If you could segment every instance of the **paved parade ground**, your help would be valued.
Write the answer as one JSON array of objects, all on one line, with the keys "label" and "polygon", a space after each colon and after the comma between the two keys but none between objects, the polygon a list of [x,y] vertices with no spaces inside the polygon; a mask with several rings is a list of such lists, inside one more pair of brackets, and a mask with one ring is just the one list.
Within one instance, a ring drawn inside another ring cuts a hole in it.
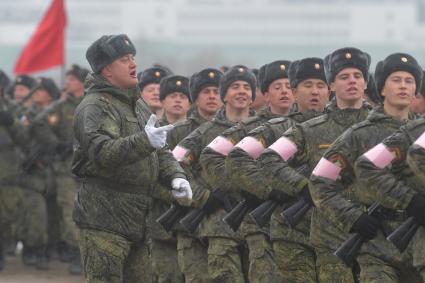
[{"label": "paved parade ground", "polygon": [[7,257],[7,264],[5,269],[0,274],[0,283],[51,283],[55,282],[68,283],[80,283],[84,282],[83,277],[81,276],[72,276],[68,274],[67,269],[67,265],[58,261],[50,262],[49,266],[49,270],[45,271],[39,271],[32,267],[27,267],[23,265],[19,256],[14,256],[12,257]]}]

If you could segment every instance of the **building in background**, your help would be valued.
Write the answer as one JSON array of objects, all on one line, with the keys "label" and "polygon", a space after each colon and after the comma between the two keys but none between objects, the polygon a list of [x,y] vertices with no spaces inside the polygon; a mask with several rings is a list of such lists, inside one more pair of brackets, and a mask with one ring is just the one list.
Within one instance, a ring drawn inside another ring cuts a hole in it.
[{"label": "building in background", "polygon": [[[374,0],[364,1],[352,0],[173,0],[67,0],[68,23],[66,49],[67,62],[87,65],[85,58],[85,51],[88,45],[102,34],[127,33],[137,46],[138,53],[137,59],[140,70],[158,62],[167,65],[177,72],[188,75],[197,70],[209,66],[230,65],[240,63],[253,67],[278,59],[295,59],[307,56],[322,56],[339,47],[348,46],[356,46],[369,52],[374,60],[372,65],[390,53],[401,51],[411,53],[425,66],[425,0],[408,0],[404,1]],[[22,47],[27,41],[44,11],[51,0],[17,0],[0,2],[0,67],[10,73]]]}]

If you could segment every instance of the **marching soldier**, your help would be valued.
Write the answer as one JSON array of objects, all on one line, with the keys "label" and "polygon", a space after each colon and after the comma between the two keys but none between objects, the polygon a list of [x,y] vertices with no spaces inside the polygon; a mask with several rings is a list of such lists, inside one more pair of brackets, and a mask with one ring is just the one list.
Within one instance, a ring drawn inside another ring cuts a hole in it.
[{"label": "marching soldier", "polygon": [[79,241],[83,268],[87,282],[150,282],[151,276],[146,235],[146,223],[152,191],[159,180],[172,188],[172,195],[178,201],[190,201],[192,193],[184,172],[172,156],[166,145],[166,136],[172,125],[155,128],[156,118],[142,99],[138,99],[139,95],[137,85],[135,57],[136,50],[127,35],[105,35],[94,41],[85,54],[93,72],[88,74],[86,81],[86,95],[75,111],[74,130],[75,142],[72,170],[82,181],[76,198],[73,217],[80,230]]},{"label": "marching soldier", "polygon": [[[223,106],[218,89],[222,72],[216,69],[208,68],[200,71],[192,75],[189,82],[191,101],[193,100],[194,108],[187,120],[183,121],[177,122],[169,133],[167,139],[170,148],[174,149],[177,144],[184,138],[201,125],[208,121],[211,121],[218,109]],[[200,238],[197,232],[193,234],[182,230],[177,227],[177,242],[178,262],[181,272],[184,274],[185,282],[208,282],[207,253],[207,246],[204,241]],[[192,187],[196,186],[197,181],[190,172],[190,168],[182,164],[188,175]]]},{"label": "marching soldier", "polygon": [[[248,133],[246,140],[258,141],[260,152],[275,142],[288,128],[318,115],[322,113],[329,98],[329,91],[326,81],[322,58],[307,58],[292,62],[289,68],[289,81],[294,94],[299,112],[292,113],[286,117],[273,119]],[[276,209],[270,224],[270,232],[276,263],[285,282],[295,282],[299,280],[305,282],[315,281],[314,253],[308,245],[304,234],[293,230],[282,222],[280,215],[281,209]],[[248,148],[234,147],[230,152],[226,160],[226,168],[228,175],[232,176],[233,184],[241,190],[262,200],[275,195],[270,191],[261,169],[258,165],[257,160],[258,154]],[[309,264],[300,264],[304,262]]]},{"label": "marching soldier", "polygon": [[[280,138],[263,152],[259,159],[261,165],[267,181],[266,185],[273,189],[294,197],[299,196],[311,203],[308,190],[308,176],[324,152],[335,139],[350,126],[365,119],[369,110],[369,106],[363,104],[363,94],[366,86],[370,61],[370,56],[357,48],[343,48],[335,51],[327,56],[324,61],[326,78],[331,91],[335,92],[336,98],[327,109],[326,114],[294,126],[290,129]],[[321,244],[321,236],[330,241],[334,240],[325,237],[328,235],[317,235],[317,229],[316,225],[320,225],[320,221],[313,210],[310,229],[310,220],[311,212],[307,213],[299,225],[293,229],[303,235],[303,246],[313,245],[316,249],[313,255],[311,250],[301,249],[308,259],[307,263],[304,258],[299,264],[303,264],[311,272],[299,275],[306,281],[313,283],[316,279],[316,265],[319,282],[354,282],[351,269],[338,262],[331,250]],[[297,254],[299,250],[294,245],[294,249],[289,249],[288,254],[295,259],[300,259]],[[306,168],[303,173],[297,171],[296,168]],[[290,225],[286,221],[283,225]]]},{"label": "marching soldier", "polygon": [[[366,213],[367,207],[379,199],[372,197],[370,183],[362,183],[357,180],[353,170],[355,160],[369,149],[374,147],[404,124],[416,117],[409,110],[410,105],[422,80],[422,69],[412,56],[402,53],[396,53],[390,55],[376,65],[375,79],[379,93],[384,97],[383,105],[377,107],[371,111],[366,120],[354,125],[340,136],[325,153],[313,171],[311,176],[310,191],[321,222],[316,233],[325,237],[338,239],[342,242],[349,238],[348,233],[359,233],[364,239],[369,240],[364,246],[357,258],[360,268],[360,282],[399,282],[399,278],[412,282],[405,277],[398,277],[396,273],[403,271],[405,265],[399,265],[400,258],[398,253],[386,239],[384,234],[380,230],[380,226],[389,227],[399,220],[396,211],[383,211],[387,214],[384,221]],[[320,243],[330,249],[335,248],[324,240]]]},{"label": "marching soldier", "polygon": [[[208,239],[208,272],[210,280],[214,282],[245,282],[244,275],[242,268],[242,259],[238,249],[242,240],[241,235],[235,233],[228,228],[221,220],[225,213],[222,204],[227,203],[227,197],[222,194],[212,193],[217,189],[211,187],[201,176],[203,173],[199,163],[199,159],[201,152],[207,145],[212,146],[217,145],[216,150],[225,150],[226,146],[218,135],[228,128],[245,119],[254,114],[249,108],[250,105],[255,98],[255,92],[256,80],[254,75],[247,67],[238,65],[228,70],[220,79],[220,95],[221,99],[224,103],[224,108],[219,110],[212,121],[203,124],[179,143],[174,150],[177,160],[188,165],[194,177],[198,182],[197,190],[203,191],[194,193],[200,195],[197,201],[197,205],[201,207],[209,205],[214,212],[208,214],[199,227],[201,236]],[[218,197],[213,199],[212,194]]]},{"label": "marching soldier", "polygon": [[37,132],[37,136],[42,136],[43,142],[45,147],[50,147],[54,162],[53,166],[55,178],[57,202],[59,213],[60,252],[61,260],[70,262],[69,271],[72,274],[81,274],[80,257],[77,240],[77,230],[75,224],[72,219],[72,212],[75,195],[79,184],[71,174],[71,169],[73,145],[73,130],[74,110],[83,98],[84,92],[84,81],[89,71],[74,64],[71,69],[66,73],[66,86],[65,93],[61,98],[35,117],[32,128]]},{"label": "marching soldier", "polygon": [[[281,60],[270,63],[262,67],[259,72],[261,94],[267,97],[268,104],[266,108],[261,109],[257,115],[241,122],[220,134],[219,137],[227,140],[233,145],[240,146],[240,141],[246,136],[248,132],[271,119],[285,115],[288,115],[292,108],[294,97],[289,84],[287,71],[291,62]],[[275,263],[271,246],[268,240],[269,236],[268,229],[258,229],[253,222],[246,218],[241,227],[241,231],[249,249],[249,266],[248,277],[251,282],[275,282],[280,281],[280,276]],[[226,192],[239,193],[239,192],[230,181],[234,181],[237,185],[238,180],[230,177],[225,170],[225,163],[227,152],[217,151],[210,147],[206,147],[202,152],[200,162],[203,168],[204,175],[210,186],[222,189]]]}]

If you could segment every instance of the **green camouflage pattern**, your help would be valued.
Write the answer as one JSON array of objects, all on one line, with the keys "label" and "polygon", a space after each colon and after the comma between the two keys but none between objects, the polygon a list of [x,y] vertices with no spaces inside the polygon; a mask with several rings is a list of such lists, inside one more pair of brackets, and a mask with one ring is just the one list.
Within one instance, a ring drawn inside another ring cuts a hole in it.
[{"label": "green camouflage pattern", "polygon": [[[384,138],[390,135],[407,122],[396,118],[386,115],[382,106],[380,106],[371,111],[366,120],[359,123],[351,127],[335,140],[329,149],[324,153],[323,157],[341,168],[340,176],[334,181],[324,177],[312,175],[310,179],[310,192],[316,208],[315,220],[318,228],[311,232],[311,237],[315,239],[315,244],[324,247],[331,249],[338,249],[338,242],[342,242],[348,238],[348,234],[353,225],[374,201],[373,195],[370,194],[371,188],[362,183],[357,181],[353,169],[356,159],[370,149],[381,142]],[[409,117],[414,120],[414,114]]]},{"label": "green camouflage pattern", "polygon": [[152,282],[152,276],[149,261],[149,249],[144,241],[138,242],[134,242],[127,239],[114,233],[90,229],[81,229],[79,234],[80,242],[80,250],[82,262],[82,266],[85,276],[86,283],[97,283],[101,282],[116,283]]},{"label": "green camouflage pattern", "polygon": [[137,89],[124,90],[113,87],[103,78],[99,75],[89,74],[86,80],[87,94],[77,108],[75,114],[74,132],[76,140],[72,170],[74,174],[83,179],[76,199],[74,211],[74,219],[79,227],[95,228],[125,236],[133,240],[143,239],[145,235],[147,210],[150,202],[150,192],[159,178],[164,183],[170,184],[172,179],[178,177],[185,178],[185,174],[167,147],[157,151],[151,146],[144,130],[144,126],[151,114],[146,104],[141,99],[137,100]]}]

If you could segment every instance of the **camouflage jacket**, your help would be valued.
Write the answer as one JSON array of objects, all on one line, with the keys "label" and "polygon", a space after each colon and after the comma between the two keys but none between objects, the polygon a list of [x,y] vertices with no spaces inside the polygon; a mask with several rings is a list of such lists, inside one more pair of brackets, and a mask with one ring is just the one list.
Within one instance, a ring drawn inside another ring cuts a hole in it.
[{"label": "camouflage jacket", "polygon": [[89,74],[86,80],[86,95],[75,111],[74,132],[76,142],[72,167],[73,173],[82,179],[82,183],[76,199],[74,211],[74,219],[80,227],[87,227],[107,231],[118,234],[133,240],[141,240],[145,235],[147,209],[150,201],[150,193],[158,180],[169,185],[172,179],[177,177],[185,178],[185,173],[172,156],[168,148],[157,150],[151,146],[144,130],[145,125],[151,113],[146,103],[137,97],[138,89],[123,90],[110,85],[108,81],[99,75]]},{"label": "camouflage jacket", "polygon": [[[367,116],[370,109],[369,105],[364,104],[360,109],[339,109],[334,101],[326,108],[326,113],[302,123],[294,126],[288,130],[273,144],[263,152],[259,159],[266,182],[263,186],[268,186],[273,189],[280,190],[289,195],[296,197],[308,183],[308,177],[322,155],[329,147],[332,142],[343,132],[352,125],[364,120]],[[271,229],[271,238],[280,238],[305,244],[309,244],[311,210],[305,216],[301,222],[290,233],[285,219],[279,215],[277,210],[272,218]]]},{"label": "camouflage jacket", "polygon": [[[225,167],[227,174],[231,179],[232,186],[237,190],[243,190],[261,199],[266,199],[271,189],[270,187],[264,186],[264,176],[259,168],[257,160],[253,158],[244,150],[239,147],[233,147],[229,153],[225,161]],[[286,117],[281,117],[272,119],[260,126],[250,131],[247,136],[252,137],[261,142],[262,146],[266,148],[272,144],[288,129],[297,123],[300,123],[322,114],[323,113],[312,111],[308,111],[303,113],[299,112],[293,113]]]},{"label": "camouflage jacket", "polygon": [[[228,191],[238,191],[230,182],[230,177],[227,173],[225,166],[226,155],[224,155],[216,151],[209,147],[205,147],[202,152],[200,158],[200,162],[202,166],[203,178],[208,182],[211,187],[217,188]],[[258,114],[257,116],[251,117],[244,121],[239,122],[234,126],[220,133],[220,136],[226,139],[235,145],[240,141],[252,130],[263,124],[271,119],[281,117],[272,113],[269,108],[263,108]]]},{"label": "camouflage jacket", "polygon": [[409,151],[409,147],[420,137],[425,130],[425,121],[423,117],[410,122],[388,137],[384,139],[381,143],[392,154],[392,158],[388,164],[378,167],[364,155],[361,155],[354,164],[354,168],[357,179],[367,185],[370,195],[385,207],[392,209],[405,209],[410,202],[414,194],[419,193],[425,194],[425,188],[420,179],[415,176],[411,169],[407,164],[406,160],[406,156]]},{"label": "camouflage jacket", "polygon": [[[315,244],[331,248],[336,248],[334,243],[338,242],[335,238],[342,241],[348,238],[347,234],[351,229],[355,221],[366,211],[367,207],[375,201],[370,193],[370,187],[357,181],[353,170],[354,164],[357,158],[368,150],[379,144],[381,140],[390,135],[397,130],[406,122],[396,118],[386,115],[382,106],[379,106],[370,112],[366,120],[352,126],[333,142],[331,146],[324,154],[320,162],[315,169],[310,179],[310,189],[311,195],[316,207],[315,221],[320,222],[317,230],[311,230],[311,238],[315,240]],[[327,170],[326,161],[331,162],[340,169],[338,176],[332,176],[326,175],[329,171],[321,172],[320,169]],[[409,115],[412,120],[414,115]]]},{"label": "camouflage jacket", "polygon": [[35,117],[31,126],[31,134],[37,142],[49,148],[55,160],[54,166],[56,173],[67,175],[71,175],[71,169],[73,145],[73,138],[74,140],[73,130],[74,112],[81,99],[70,95],[63,99],[59,100],[53,103],[45,110],[41,112]]},{"label": "camouflage jacket", "polygon": [[[153,200],[151,213],[150,216],[150,229],[151,237],[155,239],[168,240],[174,239],[173,235],[172,235],[175,230],[179,230],[179,224],[175,225],[172,232],[168,233],[156,222],[156,219],[168,210],[173,200],[170,190],[163,185],[159,183],[152,195]],[[196,110],[193,110],[187,120],[177,122],[172,130],[168,132],[167,140],[168,146],[172,149],[183,139],[199,126],[207,121],[200,116]],[[191,177],[190,170],[187,170],[186,175],[191,184],[192,188],[196,186],[196,181]],[[181,167],[185,167],[184,163]]]},{"label": "camouflage jacket", "polygon": [[[191,183],[191,185],[194,191],[194,197],[200,204],[201,207],[209,197],[209,192],[218,188],[212,187],[203,177],[201,165],[199,161],[202,150],[214,140],[219,135],[225,130],[235,125],[237,123],[227,120],[224,108],[219,110],[213,120],[203,124],[191,133],[178,144],[178,147],[185,151],[184,157],[182,157],[181,162],[187,166],[191,176],[196,182],[195,184]],[[217,236],[232,237],[236,237],[236,234],[225,224],[221,220],[225,214],[224,209],[219,209],[217,212],[207,216],[201,224],[200,227],[200,235],[211,237]],[[237,194],[230,197],[238,198]],[[251,116],[255,114],[252,112]]]}]

